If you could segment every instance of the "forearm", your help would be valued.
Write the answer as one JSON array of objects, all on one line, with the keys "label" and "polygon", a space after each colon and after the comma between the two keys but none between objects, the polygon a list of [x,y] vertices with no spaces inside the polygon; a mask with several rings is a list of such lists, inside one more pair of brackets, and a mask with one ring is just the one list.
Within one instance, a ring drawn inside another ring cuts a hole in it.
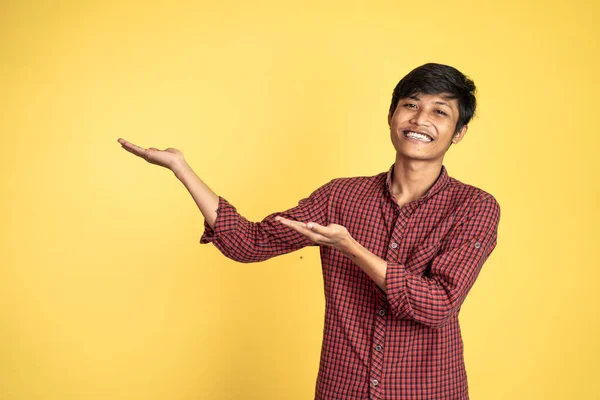
[{"label": "forearm", "polygon": [[203,215],[207,223],[214,229],[217,216],[217,210],[219,202],[218,195],[215,193],[201,180],[187,163],[184,161],[173,169],[175,176],[181,181],[192,196],[196,204]]},{"label": "forearm", "polygon": [[[347,256],[357,265],[381,288],[389,303],[393,314],[400,318],[413,320],[435,328],[442,326],[447,319],[462,302],[466,293],[472,284],[476,273],[466,283],[461,285],[454,281],[455,288],[450,288],[444,279],[436,279],[413,275],[408,273],[403,266],[397,263],[388,263],[365,248],[353,238],[339,250]],[[477,268],[478,271],[483,260],[483,258]]]},{"label": "forearm", "polygon": [[347,256],[367,274],[384,292],[387,292],[386,281],[387,262],[374,254],[365,248],[351,237],[350,243],[342,252]]},{"label": "forearm", "polygon": [[[435,280],[410,275],[405,271],[403,266],[392,264],[391,269],[389,263],[369,251],[352,238],[350,242],[342,252],[364,271],[382,290],[390,305],[392,313],[399,318],[415,320],[431,327],[438,327],[442,325],[451,311],[452,305],[444,288]],[[393,270],[401,267],[403,272],[399,276],[399,270]],[[387,283],[391,283],[389,289]],[[389,273],[389,277],[385,276]]]}]

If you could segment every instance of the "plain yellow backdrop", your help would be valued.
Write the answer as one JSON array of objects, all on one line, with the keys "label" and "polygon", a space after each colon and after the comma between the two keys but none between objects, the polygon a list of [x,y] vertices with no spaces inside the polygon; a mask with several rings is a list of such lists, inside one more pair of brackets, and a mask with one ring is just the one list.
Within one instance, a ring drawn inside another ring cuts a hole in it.
[{"label": "plain yellow backdrop", "polygon": [[426,62],[448,63],[473,78],[478,88],[479,109],[463,142],[451,148],[444,162],[451,176],[492,193],[502,206],[498,244],[465,302],[460,315],[471,399],[596,399],[600,392],[598,263],[599,139],[599,6],[590,1],[421,2],[141,1],[4,1],[0,3],[1,222],[0,269],[0,400],[200,399],[233,400],[312,399],[317,374],[323,323],[324,301],[319,252],[316,246],[256,264],[239,264],[223,257],[213,245],[199,245],[204,220],[189,194],[172,173],[125,152],[117,142],[119,136],[144,147],[179,148],[200,177],[251,221],[294,206],[319,186],[336,177],[373,175],[388,169],[395,160],[386,120],[393,87],[410,70]]}]

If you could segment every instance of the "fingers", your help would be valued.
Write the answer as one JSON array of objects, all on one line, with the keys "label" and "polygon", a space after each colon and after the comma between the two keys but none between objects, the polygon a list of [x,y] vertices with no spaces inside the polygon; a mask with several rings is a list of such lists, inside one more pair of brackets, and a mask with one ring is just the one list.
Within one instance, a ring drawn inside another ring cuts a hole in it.
[{"label": "fingers", "polygon": [[290,224],[301,225],[305,226],[307,224],[301,223],[303,222],[288,219],[280,216],[276,216],[275,219],[275,220],[283,223],[287,225]]},{"label": "fingers", "polygon": [[306,224],[303,223],[299,221],[290,220],[279,216],[278,216],[274,218],[276,219],[274,220],[278,221],[287,226],[293,228],[297,230],[302,229],[301,233],[307,232],[310,231],[306,228]]},{"label": "fingers", "polygon": [[327,229],[327,228],[322,226],[318,224],[313,222],[308,222],[310,223],[306,224],[307,228],[310,229],[315,232],[323,234],[326,233]]},{"label": "fingers", "polygon": [[328,244],[332,243],[333,236],[334,232],[330,229],[313,222],[306,223],[306,229],[310,232],[316,237],[322,238],[323,241]]},{"label": "fingers", "polygon": [[314,231],[318,224],[313,223],[311,222],[307,224],[297,221],[290,220],[279,216],[276,216],[275,220],[293,229],[307,237],[310,240],[318,244],[328,244],[328,237],[322,234],[324,231],[320,229],[320,232]]},{"label": "fingers", "polygon": [[147,150],[141,147],[127,141],[123,139],[119,138],[118,141],[126,151],[127,151],[138,156],[145,158],[147,154]]}]

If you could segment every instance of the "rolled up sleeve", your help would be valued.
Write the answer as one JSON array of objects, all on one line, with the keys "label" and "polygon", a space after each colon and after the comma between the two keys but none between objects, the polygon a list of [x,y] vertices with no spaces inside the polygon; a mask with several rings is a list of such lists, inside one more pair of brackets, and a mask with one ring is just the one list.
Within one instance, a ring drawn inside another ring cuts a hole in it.
[{"label": "rolled up sleeve", "polygon": [[451,316],[457,313],[474,283],[483,265],[495,247],[497,240],[497,231],[500,215],[500,208],[497,202],[491,195],[474,204],[466,218],[444,238],[440,251],[432,260],[429,272],[423,276],[409,273],[404,264],[389,262],[386,273],[386,296],[392,312],[398,318],[413,320],[434,328],[442,327]]},{"label": "rolled up sleeve", "polygon": [[259,222],[251,222],[244,217],[224,198],[220,195],[214,229],[204,220],[204,231],[200,239],[201,244],[212,243],[222,254],[231,259],[246,263],[263,261],[273,257],[294,251],[310,245],[317,245],[300,233],[274,219],[278,216],[301,222],[315,222],[321,225],[327,225],[330,202],[330,192],[335,179],[313,191],[308,197],[300,199],[297,206],[281,212],[272,213]]}]

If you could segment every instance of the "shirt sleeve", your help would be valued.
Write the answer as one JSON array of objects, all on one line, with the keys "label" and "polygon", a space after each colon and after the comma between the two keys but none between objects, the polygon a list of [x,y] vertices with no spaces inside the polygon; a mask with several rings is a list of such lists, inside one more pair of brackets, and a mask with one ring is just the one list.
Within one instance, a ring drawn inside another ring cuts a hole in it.
[{"label": "shirt sleeve", "polygon": [[414,320],[433,328],[440,328],[459,310],[485,262],[497,244],[497,231],[500,215],[500,206],[492,196],[488,196],[474,204],[467,216],[444,238],[440,248],[440,253],[432,260],[430,272],[424,276],[409,273],[403,264],[389,262],[387,268],[386,277],[387,299],[392,313],[398,318]]},{"label": "shirt sleeve", "polygon": [[307,198],[301,199],[296,206],[286,211],[272,213],[259,222],[251,222],[237,212],[236,208],[220,195],[214,229],[205,220],[203,233],[200,240],[201,244],[212,243],[224,255],[233,260],[244,263],[259,262],[312,245],[318,246],[303,235],[275,220],[275,217],[279,216],[289,219],[304,222],[315,222],[321,225],[328,225],[328,218],[330,194],[333,180],[313,191]]}]

